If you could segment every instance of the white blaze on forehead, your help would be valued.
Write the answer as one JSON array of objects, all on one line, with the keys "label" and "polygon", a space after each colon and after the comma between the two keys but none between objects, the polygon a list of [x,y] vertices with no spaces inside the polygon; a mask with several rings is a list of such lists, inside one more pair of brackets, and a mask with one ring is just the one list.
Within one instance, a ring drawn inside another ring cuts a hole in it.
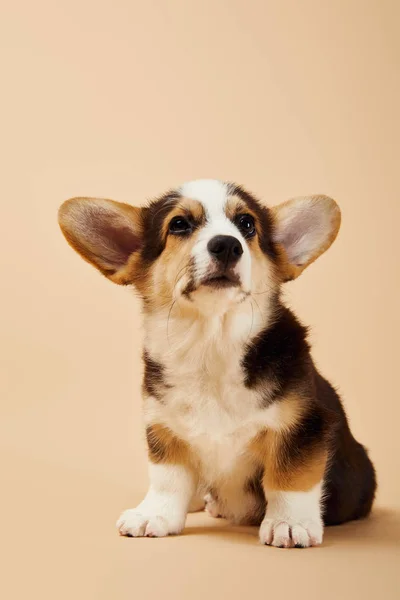
[{"label": "white blaze on forehead", "polygon": [[219,180],[207,179],[190,181],[181,186],[179,192],[184,196],[199,201],[204,207],[208,220],[221,216],[221,212],[223,215],[228,196],[228,188],[227,184]]},{"label": "white blaze on forehead", "polygon": [[234,270],[240,278],[244,290],[249,290],[251,282],[251,259],[250,252],[245,239],[235,224],[226,215],[225,208],[229,194],[229,185],[219,180],[203,179],[186,183],[178,190],[183,196],[195,200],[201,203],[205,210],[206,224],[202,227],[195,245],[192,250],[195,266],[195,278],[199,281],[216,268],[208,250],[208,241],[216,235],[226,235],[233,236],[239,240],[243,249],[243,254]]}]

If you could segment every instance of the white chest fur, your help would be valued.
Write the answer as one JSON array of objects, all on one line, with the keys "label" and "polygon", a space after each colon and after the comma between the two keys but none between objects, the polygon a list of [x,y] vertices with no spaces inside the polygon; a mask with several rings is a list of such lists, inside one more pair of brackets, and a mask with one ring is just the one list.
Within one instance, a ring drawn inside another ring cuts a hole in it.
[{"label": "white chest fur", "polygon": [[[242,312],[240,319],[223,324],[218,317],[214,320],[208,319],[206,324],[197,321],[186,325],[170,322],[168,335],[162,335],[158,323],[147,322],[146,348],[153,358],[162,364],[165,381],[168,386],[161,400],[151,397],[145,398],[145,425],[161,424],[167,427],[181,439],[188,443],[201,463],[203,475],[210,483],[235,474],[246,454],[249,442],[263,428],[278,429],[281,425],[279,404],[272,404],[269,408],[262,407],[261,394],[245,387],[243,369],[241,364],[250,327],[248,308]],[[253,330],[258,327],[253,318]]]},{"label": "white chest fur", "polygon": [[192,379],[187,385],[175,386],[165,397],[165,405],[160,406],[157,400],[150,401],[152,406],[148,414],[153,422],[156,421],[165,425],[181,439],[189,443],[202,465],[202,469],[209,482],[228,476],[234,471],[246,453],[249,442],[262,427],[275,427],[277,419],[277,407],[273,405],[267,409],[258,408],[259,400],[256,393],[248,391],[243,385],[227,384],[223,390],[213,389],[202,382],[196,384]]}]

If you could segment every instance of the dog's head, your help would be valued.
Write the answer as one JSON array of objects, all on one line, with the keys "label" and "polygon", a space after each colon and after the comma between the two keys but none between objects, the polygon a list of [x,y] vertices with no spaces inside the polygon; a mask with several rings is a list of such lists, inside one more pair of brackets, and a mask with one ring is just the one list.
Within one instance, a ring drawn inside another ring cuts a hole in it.
[{"label": "dog's head", "polygon": [[316,196],[297,198],[270,209],[262,205],[249,193],[237,185],[213,180],[199,180],[186,184],[143,207],[135,207],[105,199],[75,198],[65,202],[59,210],[59,223],[68,242],[86,260],[91,263],[113,282],[120,284],[133,284],[149,307],[166,306],[176,300],[205,313],[224,312],[253,293],[275,293],[281,282],[295,278],[331,245],[337,235],[340,224],[340,210],[333,200],[325,196]]}]

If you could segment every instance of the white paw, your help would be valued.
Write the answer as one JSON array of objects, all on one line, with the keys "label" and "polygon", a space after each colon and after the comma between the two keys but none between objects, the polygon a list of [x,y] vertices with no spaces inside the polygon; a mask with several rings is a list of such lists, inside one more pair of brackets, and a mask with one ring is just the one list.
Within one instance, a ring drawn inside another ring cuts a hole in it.
[{"label": "white paw", "polygon": [[219,506],[217,502],[212,495],[208,493],[204,498],[205,502],[205,511],[211,516],[215,518],[221,518],[221,515]]},{"label": "white paw", "polygon": [[173,534],[177,534],[182,531],[184,524],[175,522],[164,515],[158,514],[152,514],[136,509],[130,509],[123,512],[116,525],[121,535],[132,537],[164,537]]},{"label": "white paw", "polygon": [[312,546],[316,546],[322,543],[323,533],[323,526],[321,522],[317,521],[297,521],[290,519],[284,520],[266,517],[262,523],[259,532],[260,540],[262,544],[270,545],[283,548],[302,547],[303,548]]}]

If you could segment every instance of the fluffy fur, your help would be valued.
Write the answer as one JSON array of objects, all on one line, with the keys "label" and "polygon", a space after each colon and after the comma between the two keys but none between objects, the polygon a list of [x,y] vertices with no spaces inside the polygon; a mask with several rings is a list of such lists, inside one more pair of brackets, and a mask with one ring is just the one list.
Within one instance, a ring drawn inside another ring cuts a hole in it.
[{"label": "fluffy fur", "polygon": [[88,261],[115,283],[134,285],[142,298],[145,331],[143,397],[150,470],[150,488],[141,505],[122,514],[117,525],[122,536],[163,536],[182,532],[188,511],[205,507],[212,516],[222,516],[234,522],[259,524],[261,543],[283,547],[317,545],[323,540],[323,523],[336,524],[366,516],[370,512],[376,488],[374,469],[364,448],[352,436],[340,399],[330,384],[318,373],[311,358],[306,330],[281,302],[280,291],[282,283],[296,277],[332,244],[340,227],[340,211],[335,201],[325,196],[297,198],[270,210],[240,186],[213,180],[192,181],[139,209],[108,200],[78,198],[67,201],[60,209],[59,222],[68,243]]}]

